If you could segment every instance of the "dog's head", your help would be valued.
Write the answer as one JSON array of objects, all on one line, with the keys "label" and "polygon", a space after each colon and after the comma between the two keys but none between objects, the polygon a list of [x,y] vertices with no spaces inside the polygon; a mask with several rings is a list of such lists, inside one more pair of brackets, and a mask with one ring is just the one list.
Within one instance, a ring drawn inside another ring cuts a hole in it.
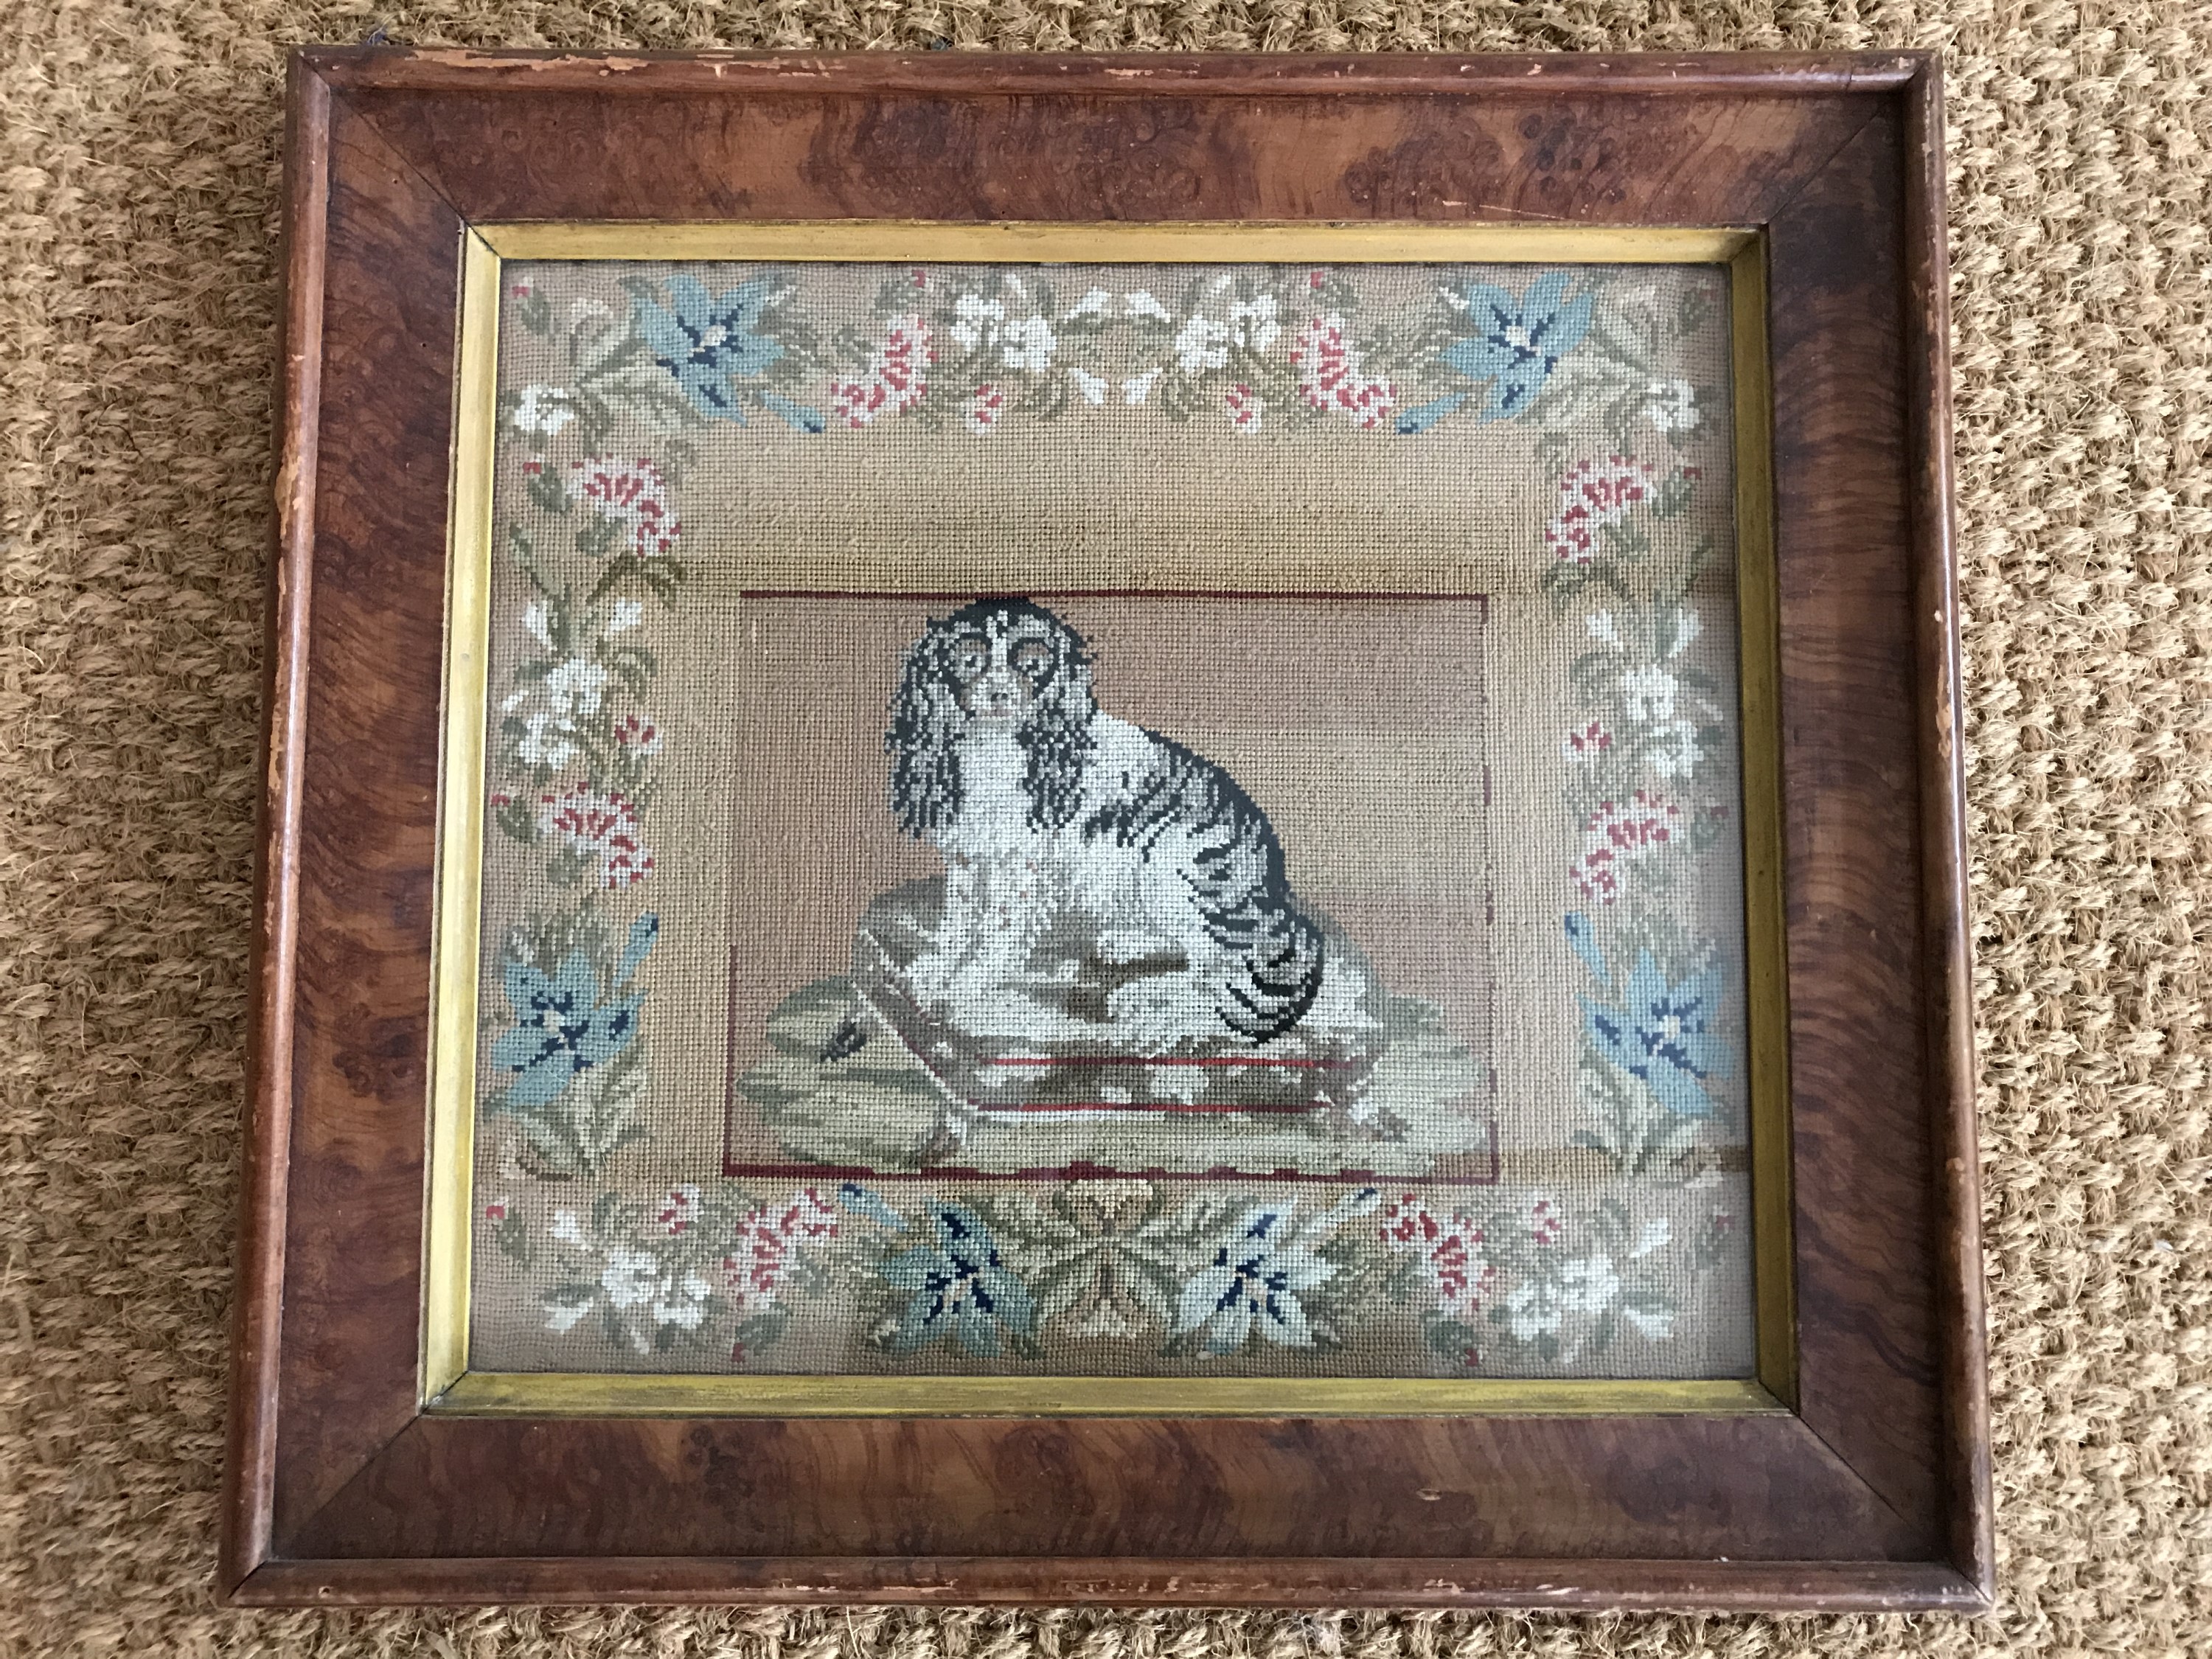
[{"label": "dog's head", "polygon": [[1025,752],[1031,822],[1042,828],[1060,828],[1073,817],[1080,791],[1080,774],[1094,741],[1089,729],[1095,710],[1089,653],[1081,636],[1059,617],[1024,598],[981,599],[931,625],[907,653],[885,744],[892,757],[892,806],[905,830],[917,836],[951,826],[963,808],[958,745],[963,738],[996,728],[1009,731]]}]

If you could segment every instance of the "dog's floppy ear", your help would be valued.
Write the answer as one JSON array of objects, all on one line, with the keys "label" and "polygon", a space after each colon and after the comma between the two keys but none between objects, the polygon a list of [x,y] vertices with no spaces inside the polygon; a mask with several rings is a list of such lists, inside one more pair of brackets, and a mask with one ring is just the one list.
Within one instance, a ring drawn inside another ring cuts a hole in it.
[{"label": "dog's floppy ear", "polygon": [[891,756],[890,805],[902,829],[915,837],[949,826],[957,818],[963,802],[963,783],[957,744],[961,712],[947,673],[946,645],[950,630],[935,621],[905,653],[901,682],[893,699],[884,747]]},{"label": "dog's floppy ear", "polygon": [[1091,677],[1091,659],[1083,637],[1058,617],[1035,607],[1052,625],[1054,650],[1054,674],[1038,694],[1017,734],[1026,757],[1024,788],[1030,802],[1030,821],[1036,829],[1059,830],[1072,823],[1081,805],[1083,775],[1097,742],[1091,728],[1097,708]]}]

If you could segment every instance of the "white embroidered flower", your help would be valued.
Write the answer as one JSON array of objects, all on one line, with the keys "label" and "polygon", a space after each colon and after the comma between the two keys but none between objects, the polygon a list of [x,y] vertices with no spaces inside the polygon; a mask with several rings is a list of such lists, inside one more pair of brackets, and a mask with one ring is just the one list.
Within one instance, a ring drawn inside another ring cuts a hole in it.
[{"label": "white embroidered flower", "polygon": [[1647,1310],[1624,1307],[1623,1316],[1640,1334],[1651,1340],[1668,1340],[1671,1336],[1674,1316],[1673,1310],[1662,1309]]},{"label": "white embroidered flower", "polygon": [[1692,778],[1702,758],[1696,726],[1689,720],[1677,719],[1655,727],[1645,755],[1655,773],[1671,780]]},{"label": "white embroidered flower", "polygon": [[1586,619],[1586,629],[1590,637],[1615,649],[1623,648],[1623,641],[1618,629],[1616,620],[1610,610],[1601,610],[1590,614]]},{"label": "white embroidered flower", "polygon": [[1032,374],[1047,369],[1056,347],[1056,338],[1048,323],[1042,317],[1029,317],[1008,325],[999,332],[1002,359],[1008,368]]},{"label": "white embroidered flower", "polygon": [[602,301],[593,298],[580,298],[571,301],[568,310],[568,323],[572,329],[585,322],[611,320],[614,315],[611,308]]},{"label": "white embroidered flower", "polygon": [[597,712],[600,706],[603,691],[611,677],[609,669],[580,657],[570,657],[549,673],[543,683],[545,696],[567,716],[587,715]]},{"label": "white embroidered flower", "polygon": [[523,623],[526,629],[542,647],[550,651],[553,647],[547,611],[542,604],[533,601],[526,606],[523,614]]},{"label": "white embroidered flower", "polygon": [[1698,614],[1693,611],[1683,610],[1674,612],[1675,631],[1672,646],[1667,653],[1670,658],[1680,653],[1701,635],[1702,623]]},{"label": "white embroidered flower", "polygon": [[1105,315],[1111,307],[1112,296],[1104,288],[1094,287],[1086,291],[1074,307],[1063,314],[1062,321],[1069,321],[1082,318]]},{"label": "white embroidered flower", "polygon": [[[619,1244],[608,1250],[599,1287],[613,1310],[647,1308],[655,1327],[696,1330],[703,1323],[714,1287],[700,1272],[665,1267],[651,1251]],[[566,1306],[556,1309],[550,1326],[559,1330],[572,1326],[589,1303],[577,1304],[574,1312]],[[634,1326],[629,1332],[631,1343],[640,1353],[650,1352],[652,1345],[644,1329]]]},{"label": "white embroidered flower", "polygon": [[1632,723],[1662,726],[1675,720],[1675,698],[1680,685],[1674,675],[1661,668],[1655,666],[1625,672],[1620,679],[1620,693],[1625,714]]},{"label": "white embroidered flower", "polygon": [[1566,1310],[1598,1314],[1609,1307],[1621,1287],[1609,1255],[1599,1251],[1587,1257],[1568,1262],[1562,1271],[1561,1304]]},{"label": "white embroidered flower", "polygon": [[641,601],[632,599],[617,599],[612,603],[605,630],[605,636],[611,638],[639,626],[642,620],[645,608]]},{"label": "white embroidered flower", "polygon": [[665,1280],[651,1310],[655,1321],[660,1325],[674,1325],[685,1329],[696,1329],[702,1322],[707,1311],[707,1301],[713,1292],[712,1285],[697,1272],[690,1272],[672,1284]]},{"label": "white embroidered flower", "polygon": [[1231,331],[1226,324],[1194,315],[1185,323],[1173,340],[1179,366],[1186,374],[1197,374],[1206,369],[1219,368],[1225,363]]},{"label": "white embroidered flower", "polygon": [[592,1310],[592,1301],[587,1297],[568,1303],[550,1304],[545,1328],[556,1334],[567,1334]]},{"label": "white embroidered flower", "polygon": [[1155,368],[1141,374],[1121,381],[1121,391],[1126,403],[1130,405],[1141,405],[1164,372],[1162,368]]},{"label": "white embroidered flower", "polygon": [[1639,1231],[1636,1242],[1629,1253],[1631,1261],[1640,1259],[1663,1247],[1670,1241],[1672,1234],[1671,1223],[1668,1218],[1662,1217],[1647,1220]]},{"label": "white embroidered flower", "polygon": [[1086,403],[1099,406],[1104,403],[1109,385],[1104,378],[1079,368],[1070,368],[1069,374],[1075,389]]},{"label": "white embroidered flower", "polygon": [[523,387],[513,421],[518,431],[554,436],[576,418],[570,396],[562,389],[548,385],[536,384]]},{"label": "white embroidered flower", "polygon": [[1150,291],[1141,289],[1126,294],[1123,297],[1127,314],[1132,318],[1152,318],[1162,321],[1172,321],[1172,315]]},{"label": "white embroidered flower", "polygon": [[1646,417],[1661,431],[1694,431],[1701,422],[1702,414],[1697,404],[1694,389],[1687,380],[1651,380],[1647,388]]},{"label": "white embroidered flower", "polygon": [[585,1246],[586,1241],[575,1212],[570,1210],[560,1209],[556,1212],[550,1231],[552,1237],[558,1242],[577,1247]]},{"label": "white embroidered flower", "polygon": [[1252,300],[1231,306],[1228,314],[1229,328],[1237,344],[1255,353],[1265,353],[1281,333],[1276,301],[1273,295],[1262,294]]},{"label": "white embroidered flower", "polygon": [[[565,660],[539,682],[538,690],[543,704],[526,717],[525,732],[517,745],[517,753],[525,764],[562,769],[578,754],[579,718],[598,713],[610,674],[608,669],[577,656]],[[508,700],[510,712],[524,692]]]},{"label": "white embroidered flower", "polygon": [[1508,1294],[1503,1304],[1506,1326],[1516,1339],[1525,1343],[1542,1335],[1555,1334],[1561,1326],[1561,1310],[1557,1302],[1545,1294],[1540,1285],[1532,1281],[1524,1281]]},{"label": "white embroidered flower", "polygon": [[538,710],[527,716],[524,734],[517,742],[517,756],[526,765],[558,769],[566,767],[579,751],[576,745],[566,734],[571,728],[550,711]]},{"label": "white embroidered flower", "polygon": [[640,1305],[653,1300],[661,1287],[659,1261],[651,1252],[618,1244],[609,1250],[599,1283],[611,1303],[618,1309]]},{"label": "white embroidered flower", "polygon": [[1006,318],[1005,306],[998,301],[986,301],[972,292],[960,295],[955,304],[955,321],[949,331],[957,343],[970,351],[996,337],[996,325]]}]

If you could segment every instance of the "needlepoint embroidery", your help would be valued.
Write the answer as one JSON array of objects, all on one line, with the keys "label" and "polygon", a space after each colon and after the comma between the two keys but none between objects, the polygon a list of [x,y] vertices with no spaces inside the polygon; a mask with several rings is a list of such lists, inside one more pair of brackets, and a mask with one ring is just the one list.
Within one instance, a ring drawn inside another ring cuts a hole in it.
[{"label": "needlepoint embroidery", "polygon": [[519,268],[502,303],[471,1351],[488,1369],[903,1374],[1739,1376],[1752,1366],[1726,288],[1703,267],[765,265],[576,262]]}]

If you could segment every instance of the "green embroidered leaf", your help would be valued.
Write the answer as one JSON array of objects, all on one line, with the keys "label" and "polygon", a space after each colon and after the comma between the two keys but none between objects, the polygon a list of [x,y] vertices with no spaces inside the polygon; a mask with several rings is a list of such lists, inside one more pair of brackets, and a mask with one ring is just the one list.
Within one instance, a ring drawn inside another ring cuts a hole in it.
[{"label": "green embroidered leaf", "polygon": [[512,314],[522,327],[532,334],[543,337],[550,335],[552,325],[551,301],[542,293],[533,289],[518,289]]}]

